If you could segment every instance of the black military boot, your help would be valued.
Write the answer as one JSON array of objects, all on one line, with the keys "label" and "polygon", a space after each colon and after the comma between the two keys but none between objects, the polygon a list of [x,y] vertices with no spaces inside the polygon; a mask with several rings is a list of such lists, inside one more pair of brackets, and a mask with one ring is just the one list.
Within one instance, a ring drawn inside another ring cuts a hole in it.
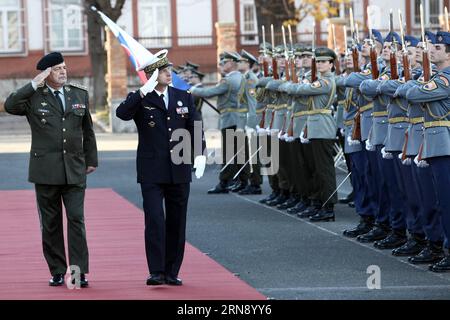
[{"label": "black military boot", "polygon": [[367,233],[372,229],[374,222],[374,218],[371,216],[361,216],[359,224],[355,227],[351,229],[347,229],[343,231],[343,235],[347,237],[354,238],[360,235],[366,234]]},{"label": "black military boot", "polygon": [[232,192],[238,192],[244,189],[248,184],[247,182],[241,182],[241,181],[237,183],[229,190]]},{"label": "black military boot", "polygon": [[437,263],[433,265],[429,266],[429,270],[433,272],[439,273],[446,272],[450,272],[450,255],[447,255],[441,260]]},{"label": "black military boot", "polygon": [[277,209],[284,210],[288,209],[293,207],[300,201],[298,197],[291,196],[288,200],[281,204],[277,205]]},{"label": "black military boot", "polygon": [[292,214],[296,214],[305,210],[310,205],[309,201],[305,201],[301,200],[303,201],[298,202],[294,207],[287,209],[287,213]]},{"label": "black military boot", "polygon": [[310,221],[313,222],[318,222],[335,221],[335,216],[334,211],[332,207],[328,208],[323,208],[317,211],[317,213],[309,218]]},{"label": "black military boot", "polygon": [[289,195],[283,192],[281,192],[279,196],[271,201],[267,201],[266,204],[266,205],[271,206],[276,206],[283,203],[289,199]]},{"label": "black military boot", "polygon": [[393,250],[392,253],[395,256],[413,256],[421,252],[425,247],[427,243],[426,244],[425,236],[422,234],[412,234],[411,238],[402,246],[398,248]]},{"label": "black military boot", "polygon": [[271,201],[277,197],[278,197],[279,193],[279,191],[275,191],[273,190],[271,194],[264,198],[260,200],[259,199],[259,203],[265,204],[266,202]]},{"label": "black military boot", "polygon": [[379,224],[375,223],[373,227],[368,233],[361,235],[357,236],[357,241],[364,243],[368,243],[384,239],[388,236],[390,231],[390,227],[386,224]]},{"label": "black military boot", "polygon": [[221,182],[213,188],[207,191],[209,192],[206,193],[211,194],[221,194],[228,193],[229,191],[227,188],[227,184],[223,182]]},{"label": "black military boot", "polygon": [[442,242],[434,242],[428,241],[427,245],[421,252],[414,256],[408,258],[408,261],[413,264],[426,264],[435,263],[443,259],[444,257],[444,252],[442,246]]},{"label": "black military boot", "polygon": [[342,198],[339,199],[338,202],[339,203],[347,204],[352,201],[353,201],[354,197],[354,193],[352,189],[352,192],[347,195],[346,197]]},{"label": "black military boot", "polygon": [[321,205],[315,204],[313,204],[309,206],[304,210],[298,213],[297,214],[298,217],[303,219],[305,218],[307,219],[317,214],[321,209]]},{"label": "black military boot", "polygon": [[261,187],[257,185],[249,185],[242,190],[237,193],[240,195],[252,195],[261,194],[262,192]]},{"label": "black military boot", "polygon": [[406,230],[395,230],[393,229],[392,231],[385,239],[377,241],[374,243],[374,247],[378,249],[394,249],[404,245],[407,241]]}]

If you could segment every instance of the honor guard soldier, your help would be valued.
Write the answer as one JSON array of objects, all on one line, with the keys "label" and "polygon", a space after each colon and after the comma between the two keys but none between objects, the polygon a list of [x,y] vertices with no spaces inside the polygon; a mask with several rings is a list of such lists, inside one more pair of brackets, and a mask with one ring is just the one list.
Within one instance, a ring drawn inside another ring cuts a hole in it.
[{"label": "honor guard soldier", "polygon": [[58,52],[52,52],[41,59],[36,66],[41,72],[32,81],[9,96],[4,103],[7,112],[16,115],[26,116],[31,128],[32,137],[30,157],[29,179],[35,186],[44,253],[52,278],[49,283],[51,287],[63,285],[67,266],[63,230],[62,203],[64,203],[68,224],[69,264],[80,267],[80,287],[89,286],[85,274],[89,273],[88,256],[84,218],[84,201],[86,185],[86,174],[93,172],[98,165],[96,141],[89,109],[89,97],[86,87],[67,83],[67,71],[63,56]]},{"label": "honor guard soldier", "polygon": [[[203,84],[202,81],[205,75],[197,70],[192,70],[192,74],[189,79],[189,83],[192,87],[190,88],[203,88]],[[203,98],[202,98],[198,96],[194,96],[194,104],[197,112],[201,115],[201,112],[203,104]]]},{"label": "honor guard soldier", "polygon": [[[433,76],[430,81],[422,85],[412,87],[407,91],[406,98],[413,103],[422,103],[425,108],[424,121],[424,137],[423,146],[416,158],[415,161],[419,167],[425,167],[430,165],[434,181],[435,190],[441,210],[441,220],[445,238],[444,245],[448,251],[450,244],[450,199],[448,196],[448,187],[450,183],[450,82],[450,32],[438,31],[436,39],[436,44],[431,56],[431,60],[437,67],[439,72]],[[450,256],[447,251],[447,254],[441,261],[429,267],[432,272],[450,272]]]},{"label": "honor guard soldier", "polygon": [[[206,163],[206,158],[203,154],[205,146],[200,115],[196,112],[192,96],[189,92],[169,86],[172,80],[171,75],[171,65],[165,52],[141,65],[141,70],[144,70],[148,80],[139,90],[129,93],[126,99],[117,107],[116,116],[125,121],[134,120],[138,131],[139,140],[137,151],[137,181],[141,186],[145,219],[145,245],[148,268],[151,275],[146,280],[146,285],[158,285],[165,284],[179,286],[182,282],[178,275],[184,256],[186,220],[192,168],[191,163],[191,150],[195,154],[194,166],[197,178],[202,177]],[[182,154],[173,154],[179,139],[173,138],[173,132],[184,130],[190,137],[191,144],[182,150]],[[176,156],[182,157],[181,161],[173,161]]]},{"label": "honor guard soldier", "polygon": [[[221,172],[219,176],[220,181],[218,185],[207,192],[210,194],[225,193],[229,193],[228,187],[237,171],[236,159],[234,159],[227,165],[231,157],[227,158],[227,149],[232,147],[233,151],[228,153],[236,155],[238,150],[236,141],[226,141],[226,134],[228,129],[233,135],[237,127],[242,111],[239,107],[238,95],[242,82],[242,75],[237,69],[237,63],[241,57],[236,53],[225,51],[219,64],[220,65],[221,73],[225,74],[224,78],[214,87],[210,88],[192,88],[192,95],[207,98],[217,96],[217,108],[220,112],[219,127],[222,134],[222,157],[224,164]],[[248,111],[245,108],[245,113]]]}]

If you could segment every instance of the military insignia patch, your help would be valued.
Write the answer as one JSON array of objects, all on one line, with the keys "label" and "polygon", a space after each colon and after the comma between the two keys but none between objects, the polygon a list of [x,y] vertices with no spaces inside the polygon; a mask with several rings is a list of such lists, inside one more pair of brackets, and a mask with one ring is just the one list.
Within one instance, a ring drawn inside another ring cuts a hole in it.
[{"label": "military insignia patch", "polygon": [[157,109],[154,107],[144,106],[145,109],[150,110]]},{"label": "military insignia patch", "polygon": [[256,90],[254,88],[250,88],[249,91],[250,96],[254,97],[256,94]]},{"label": "military insignia patch", "polygon": [[43,106],[47,106],[48,104],[45,102],[41,102],[42,107]]},{"label": "military insignia patch", "polygon": [[183,107],[183,105],[182,101],[177,101],[177,105],[181,107],[182,105]]},{"label": "military insignia patch", "polygon": [[371,74],[371,70],[369,69],[365,69],[367,70],[364,70],[360,73],[363,75],[370,75]]},{"label": "military insignia patch", "polygon": [[425,90],[430,91],[434,90],[438,87],[437,86],[434,80],[430,82],[429,82],[423,86]]},{"label": "military insignia patch", "polygon": [[312,83],[311,86],[311,87],[316,88],[320,88],[322,86],[320,82],[321,81],[316,81]]},{"label": "military insignia patch", "polygon": [[67,87],[65,88],[67,92],[70,92],[70,90],[71,92],[70,87]]},{"label": "military insignia patch", "polygon": [[47,87],[43,89],[43,93],[46,93],[44,94],[48,93],[49,89]]},{"label": "military insignia patch", "polygon": [[51,112],[50,111],[46,109],[38,109],[38,113],[39,112],[43,114]]},{"label": "military insignia patch", "polygon": [[448,87],[449,85],[449,80],[444,76],[439,76],[439,78],[444,84],[444,85]]},{"label": "military insignia patch", "polygon": [[155,123],[156,124],[154,121],[150,121],[149,124],[150,127],[155,127]]},{"label": "military insignia patch", "polygon": [[84,109],[87,107],[83,104],[73,104],[72,107],[72,109]]},{"label": "military insignia patch", "polygon": [[176,110],[177,114],[181,114],[182,115],[188,113],[188,108],[186,107],[182,107],[180,108],[176,108]]},{"label": "military insignia patch", "polygon": [[389,76],[386,74],[385,74],[381,76],[377,79],[382,80],[389,80]]}]

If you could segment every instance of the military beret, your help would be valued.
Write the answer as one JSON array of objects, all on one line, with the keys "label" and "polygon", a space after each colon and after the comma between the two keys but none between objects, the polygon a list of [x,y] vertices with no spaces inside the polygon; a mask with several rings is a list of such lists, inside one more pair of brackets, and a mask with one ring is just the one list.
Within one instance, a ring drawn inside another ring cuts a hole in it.
[{"label": "military beret", "polygon": [[205,74],[201,72],[199,72],[199,71],[195,69],[196,70],[192,70],[192,73],[196,75],[201,79],[205,76]]},{"label": "military beret", "polygon": [[397,34],[399,33],[393,32],[389,32],[389,33],[386,37],[384,41],[387,42],[393,42],[395,41],[396,43],[401,44],[401,37]]},{"label": "military beret", "polygon": [[240,55],[241,56],[240,61],[245,61],[250,63],[251,64],[257,63],[257,59],[250,53],[243,49],[242,48]]},{"label": "military beret", "polygon": [[37,70],[45,70],[49,67],[52,67],[59,64],[64,62],[64,58],[60,52],[53,52],[46,55],[40,59],[36,66]]},{"label": "military beret", "polygon": [[[377,41],[381,44],[383,44],[383,38],[380,31],[376,29],[372,29],[372,35],[375,41]],[[367,35],[366,39],[369,40],[371,38],[370,35]]]},{"label": "military beret", "polygon": [[442,31],[438,31],[436,35],[436,44],[441,44],[450,45],[450,32]]},{"label": "military beret", "polygon": [[415,37],[410,35],[406,35],[405,38],[405,44],[408,48],[409,46],[416,47],[418,45],[419,41],[420,40]]},{"label": "military beret", "polygon": [[333,50],[326,47],[318,47],[320,48],[316,48],[315,53],[316,61],[329,61],[334,60],[337,58],[336,54]]},{"label": "military beret", "polygon": [[198,69],[199,67],[199,65],[191,62],[190,61],[186,61],[186,67],[192,69]]},{"label": "military beret", "polygon": [[429,31],[425,31],[425,38],[427,38],[432,44],[436,44],[436,34],[432,33],[434,32]]},{"label": "military beret", "polygon": [[240,57],[240,55],[235,52],[232,52],[224,51],[221,57],[221,62],[233,61],[235,62],[239,61]]}]

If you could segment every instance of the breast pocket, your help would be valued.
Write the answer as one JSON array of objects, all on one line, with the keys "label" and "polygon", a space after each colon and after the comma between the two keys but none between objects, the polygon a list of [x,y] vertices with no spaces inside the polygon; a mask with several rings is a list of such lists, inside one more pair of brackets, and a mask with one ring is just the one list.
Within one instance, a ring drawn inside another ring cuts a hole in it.
[{"label": "breast pocket", "polygon": [[81,117],[83,117],[85,115],[86,111],[85,109],[73,109],[73,111],[72,111],[74,115]]}]

